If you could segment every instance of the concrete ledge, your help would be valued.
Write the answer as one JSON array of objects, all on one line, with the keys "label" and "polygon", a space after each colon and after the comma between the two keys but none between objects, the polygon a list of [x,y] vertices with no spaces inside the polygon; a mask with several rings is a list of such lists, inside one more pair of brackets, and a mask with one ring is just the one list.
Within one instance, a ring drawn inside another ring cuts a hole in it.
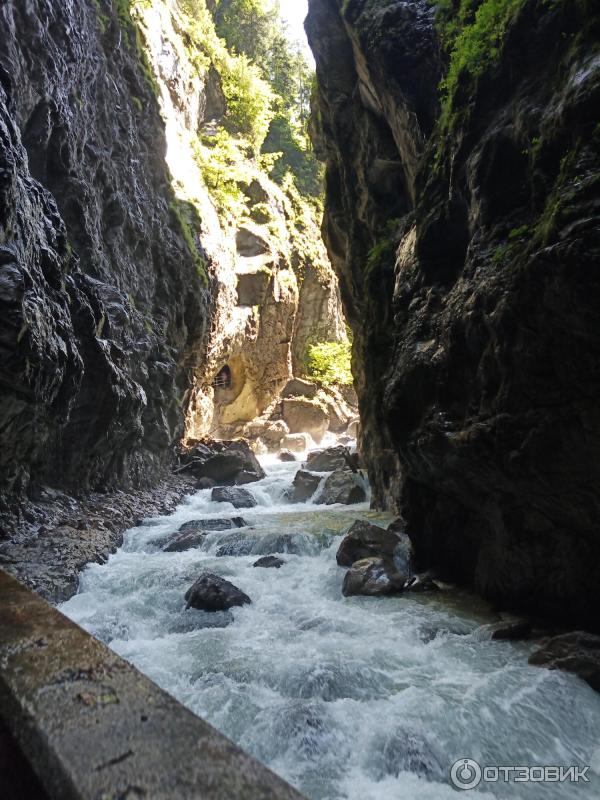
[{"label": "concrete ledge", "polygon": [[[184,800],[191,797],[206,800],[303,800],[295,790],[177,702],[146,677],[5,572],[0,569],[0,719],[39,780],[49,800],[137,800],[141,798]],[[12,800],[10,776],[0,774],[0,796],[5,800]]]}]

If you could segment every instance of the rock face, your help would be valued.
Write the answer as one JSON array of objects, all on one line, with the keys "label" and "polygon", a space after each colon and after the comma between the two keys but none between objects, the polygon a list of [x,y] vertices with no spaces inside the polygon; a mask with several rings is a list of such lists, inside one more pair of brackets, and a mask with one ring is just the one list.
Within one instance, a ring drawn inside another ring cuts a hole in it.
[{"label": "rock face", "polygon": [[496,25],[497,48],[471,70],[467,61],[444,101],[437,88],[449,69],[435,21],[436,5],[427,1],[311,0],[307,28],[317,65],[318,89],[312,127],[315,146],[328,168],[324,233],[354,337],[354,359],[362,422],[361,440],[376,505],[401,509],[419,561],[443,578],[468,584],[501,604],[598,629],[595,603],[600,576],[600,492],[600,410],[596,401],[599,389],[600,287],[595,267],[600,259],[599,199],[600,9],[590,4],[519,2]]},{"label": "rock face", "polygon": [[133,33],[108,6],[101,25],[94,3],[56,3],[7,1],[0,10],[0,372],[1,484],[6,491],[21,492],[42,483],[79,490],[152,483],[171,456],[171,445],[182,433],[181,403],[185,387],[183,359],[204,337],[209,298],[172,207],[172,192],[165,157],[165,134],[156,99],[143,71]]},{"label": "rock face", "polygon": [[251,604],[251,600],[245,593],[228,581],[219,576],[205,572],[185,594],[187,607],[209,612],[225,611],[237,606]]}]

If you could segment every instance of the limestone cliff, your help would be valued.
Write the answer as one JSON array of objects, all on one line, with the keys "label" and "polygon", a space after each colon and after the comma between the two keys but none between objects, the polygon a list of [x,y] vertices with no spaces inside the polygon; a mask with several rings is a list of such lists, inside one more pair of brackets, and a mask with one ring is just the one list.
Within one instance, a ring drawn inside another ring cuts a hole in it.
[{"label": "limestone cliff", "polygon": [[496,602],[597,628],[596,602],[600,571],[600,472],[599,351],[600,165],[600,12],[593,3],[533,0],[431,3],[426,0],[311,0],[307,28],[316,59],[319,86],[313,125],[315,141],[327,166],[325,236],[355,336],[354,356],[364,429],[363,444],[377,503],[400,508],[420,561],[446,578],[471,584]]}]

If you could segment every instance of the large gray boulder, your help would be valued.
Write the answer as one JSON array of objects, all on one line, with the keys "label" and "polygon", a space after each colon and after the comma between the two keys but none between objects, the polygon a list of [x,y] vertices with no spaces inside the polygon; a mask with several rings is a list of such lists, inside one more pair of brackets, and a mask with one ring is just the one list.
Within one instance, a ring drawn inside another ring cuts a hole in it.
[{"label": "large gray boulder", "polygon": [[208,478],[220,485],[232,485],[244,475],[245,482],[258,481],[265,477],[265,473],[248,443],[244,440],[223,443],[216,443],[207,456],[203,453],[189,470],[200,478]]},{"label": "large gray boulder", "polygon": [[209,612],[225,611],[233,607],[252,603],[250,599],[245,593],[228,581],[217,575],[210,573],[204,573],[185,594],[188,609],[193,608]]},{"label": "large gray boulder", "polygon": [[[401,534],[387,530],[364,520],[357,520],[348,531],[341,543],[336,556],[337,563],[341,566],[350,566],[357,561],[373,557],[380,557],[392,562],[396,548],[401,542]],[[410,572],[407,564],[406,573]]]},{"label": "large gray boulder", "polygon": [[256,506],[257,502],[251,493],[245,489],[238,487],[217,487],[212,491],[211,498],[214,502],[226,502],[230,503],[236,508],[252,508]]},{"label": "large gray boulder", "polygon": [[286,495],[289,501],[293,503],[300,503],[305,502],[314,495],[321,481],[321,477],[300,469],[294,479],[292,489],[288,491]]},{"label": "large gray boulder", "polygon": [[169,553],[182,552],[201,547],[209,532],[204,530],[198,530],[180,534],[170,541],[162,550]]},{"label": "large gray boulder", "polygon": [[179,533],[188,533],[192,531],[221,531],[230,530],[248,526],[243,517],[234,517],[230,519],[206,519],[192,520],[181,525],[179,529]]},{"label": "large gray boulder", "polygon": [[395,570],[393,564],[381,558],[369,558],[355,562],[345,576],[342,591],[345,597],[358,595],[371,596],[381,596],[401,593],[405,584],[407,576]]},{"label": "large gray boulder", "polygon": [[337,470],[328,477],[320,494],[315,501],[318,504],[324,504],[328,505],[339,504],[351,505],[361,503],[366,500],[366,492],[358,475],[349,470]]}]

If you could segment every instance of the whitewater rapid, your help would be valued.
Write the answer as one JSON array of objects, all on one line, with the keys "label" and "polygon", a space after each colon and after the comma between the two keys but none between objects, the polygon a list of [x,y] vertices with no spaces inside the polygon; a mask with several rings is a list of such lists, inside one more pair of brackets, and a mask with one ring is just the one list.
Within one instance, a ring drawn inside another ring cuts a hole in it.
[{"label": "whitewater rapid", "polygon": [[[341,534],[359,517],[385,526],[392,518],[361,507],[290,505],[283,496],[300,465],[262,459],[268,477],[248,487],[260,505],[239,512],[230,505],[210,502],[210,490],[190,496],[172,516],[157,518],[127,532],[122,548],[103,565],[90,565],[82,575],[78,594],[61,606],[61,610],[313,800],[456,800],[457,792],[449,782],[450,767],[459,758],[471,758],[483,765],[590,765],[589,783],[490,783],[464,795],[530,800],[565,800],[600,797],[600,696],[575,676],[527,666],[530,643],[492,642],[485,625],[494,619],[486,606],[463,592],[381,599],[341,597],[343,571],[334,561]],[[252,598],[252,605],[215,615],[185,609],[183,595],[203,570],[225,576]],[[162,553],[161,546],[185,521],[241,515],[253,529],[210,534],[201,548],[182,553]],[[280,569],[257,569],[252,566],[259,556],[270,553],[283,533],[286,565]]]}]

